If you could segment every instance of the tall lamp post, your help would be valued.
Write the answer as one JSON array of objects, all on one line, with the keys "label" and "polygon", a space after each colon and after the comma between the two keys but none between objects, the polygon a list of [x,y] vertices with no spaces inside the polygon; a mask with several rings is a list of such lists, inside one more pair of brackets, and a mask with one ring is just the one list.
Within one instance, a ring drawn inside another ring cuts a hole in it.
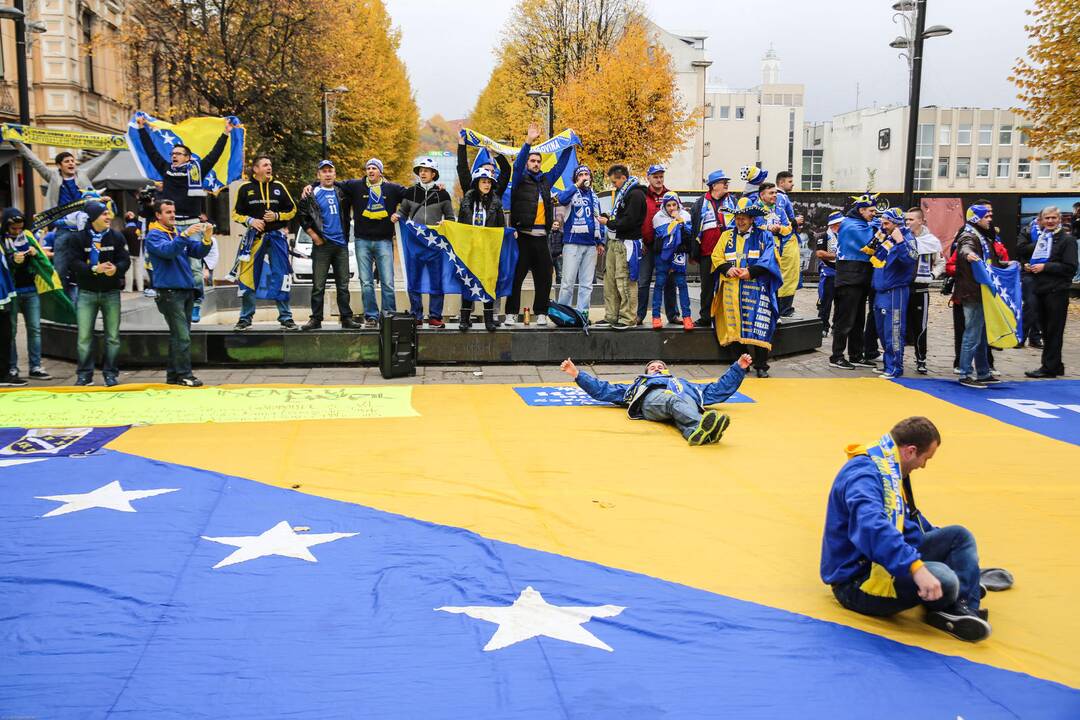
[{"label": "tall lamp post", "polygon": [[926,38],[941,37],[951,34],[951,29],[941,25],[925,28],[926,8],[927,0],[900,0],[891,6],[895,12],[894,23],[898,17],[906,33],[890,42],[890,47],[901,51],[900,55],[906,58],[909,66],[909,109],[904,186],[904,209],[912,206],[914,201],[915,168],[921,86],[923,43]]},{"label": "tall lamp post", "polygon": [[548,134],[548,139],[554,135],[554,122],[553,99],[553,88],[550,88],[546,91],[541,91],[533,90],[526,93],[528,97],[538,100],[542,98],[545,100],[546,108],[546,115]]},{"label": "tall lamp post", "polygon": [[322,125],[321,129],[322,147],[322,159],[328,159],[330,130],[330,115],[328,98],[331,95],[348,93],[350,89],[342,85],[334,88],[328,88],[324,85],[320,85],[320,89],[322,97]]},{"label": "tall lamp post", "polygon": [[[23,125],[30,125],[26,30],[29,25],[32,32],[45,32],[47,28],[41,23],[29,23],[26,19],[24,8],[24,0],[13,0],[14,7],[0,7],[0,19],[9,19],[15,22],[17,79],[19,99],[19,122]],[[24,212],[31,217],[36,211],[36,198],[33,189],[33,168],[25,157],[22,161],[22,169],[24,193]]]}]

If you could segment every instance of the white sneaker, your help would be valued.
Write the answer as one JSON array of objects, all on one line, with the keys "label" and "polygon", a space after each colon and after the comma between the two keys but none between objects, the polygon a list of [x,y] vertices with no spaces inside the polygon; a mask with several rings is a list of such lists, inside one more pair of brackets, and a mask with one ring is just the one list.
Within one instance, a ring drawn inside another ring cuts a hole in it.
[{"label": "white sneaker", "polygon": [[957,375],[962,375],[964,374],[962,370],[958,367],[954,367],[953,369],[953,373]]},{"label": "white sneaker", "polygon": [[512,327],[518,324],[516,314],[511,314],[507,313],[505,316],[502,324],[506,327]]},{"label": "white sneaker", "polygon": [[990,369],[990,375],[993,377],[999,377],[1001,376],[1001,372],[994,369]]},{"label": "white sneaker", "polygon": [[548,319],[547,315],[543,314],[538,314],[536,317],[536,325],[542,327],[548,325]]}]

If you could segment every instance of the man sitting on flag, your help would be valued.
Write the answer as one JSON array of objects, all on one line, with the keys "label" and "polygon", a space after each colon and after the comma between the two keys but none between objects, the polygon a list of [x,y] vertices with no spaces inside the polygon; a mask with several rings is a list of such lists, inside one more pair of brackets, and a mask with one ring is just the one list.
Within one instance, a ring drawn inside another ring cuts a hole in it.
[{"label": "man sitting on flag", "polygon": [[937,528],[922,515],[915,504],[909,474],[926,466],[942,441],[937,427],[926,417],[910,417],[899,422],[874,445],[849,445],[846,449],[848,460],[835,478],[829,495],[822,544],[820,575],[843,607],[862,614],[884,618],[924,603],[927,610],[925,622],[960,639],[975,642],[988,638],[991,632],[986,613],[979,610],[981,595],[979,562],[975,540],[970,531],[959,525]]},{"label": "man sitting on flag", "polygon": [[[237,188],[233,214],[233,220],[248,228],[232,274],[237,278],[241,300],[241,313],[234,330],[242,331],[251,327],[256,308],[256,298],[274,300],[278,310],[278,321],[284,330],[299,330],[298,326],[294,321],[289,303],[291,284],[288,242],[283,230],[297,213],[296,205],[284,184],[274,179],[271,158],[261,154],[253,160],[251,167],[251,179]],[[250,248],[250,256],[245,260],[245,247]]]},{"label": "man sitting on flag", "polygon": [[[29,378],[47,381],[51,376],[42,368],[41,349],[41,320],[43,303],[53,303],[51,320],[75,321],[75,309],[64,291],[58,276],[44,249],[29,231],[25,230],[25,219],[20,209],[12,207],[4,210],[0,223],[0,237],[15,284],[17,293],[12,306],[12,332],[15,333],[18,314],[22,314],[26,325]],[[18,374],[17,352],[14,342],[10,355],[10,366],[14,374]]]},{"label": "man sitting on flag", "polygon": [[737,352],[747,353],[752,357],[757,377],[768,378],[768,355],[779,314],[777,295],[782,279],[775,237],[767,228],[755,225],[755,218],[763,217],[765,210],[761,204],[744,197],[739,200],[734,212],[735,228],[724,231],[714,249],[710,264],[719,272],[719,287],[713,298],[712,310],[718,341],[721,346],[733,345]]},{"label": "man sitting on flag", "polygon": [[875,292],[873,308],[877,333],[884,350],[882,378],[891,379],[902,376],[908,299],[918,260],[917,240],[905,225],[903,212],[896,208],[891,208],[881,215],[881,232],[876,236],[875,253],[871,260],[873,267],[872,285]]},{"label": "man sitting on flag", "polygon": [[[471,186],[465,193],[460,204],[457,221],[463,224],[478,226],[505,228],[505,214],[502,207],[501,195],[497,193],[496,179],[489,167],[481,167],[473,175]],[[466,331],[472,327],[471,317],[474,306],[474,300],[462,294],[459,330]],[[495,319],[495,299],[484,301],[483,314],[485,329],[491,333],[499,326]]]},{"label": "man sitting on flag", "polygon": [[656,422],[674,422],[690,446],[718,443],[730,422],[730,417],[705,407],[724,402],[738,390],[751,363],[751,356],[743,354],[724,375],[713,383],[701,384],[672,376],[664,361],[654,360],[646,365],[644,373],[628,384],[613,384],[579,371],[569,357],[559,367],[572,378],[582,390],[595,400],[627,407],[628,416],[633,420],[644,419]]},{"label": "man sitting on flag", "polygon": [[[439,178],[439,173],[433,158],[426,157],[420,159],[413,169],[418,179],[417,183],[405,190],[396,212],[391,218],[396,224],[400,219],[427,226],[437,226],[443,219],[453,220],[454,215],[451,197],[445,189],[436,185]],[[438,329],[445,327],[442,314],[445,295],[438,293],[429,294],[429,312],[428,323],[431,328]],[[422,294],[410,287],[408,293],[410,304],[410,311],[416,320],[418,326],[423,324],[423,305]]]},{"label": "man sitting on flag", "polygon": [[[1005,266],[996,249],[992,207],[988,204],[976,204],[969,207],[966,213],[966,222],[956,241],[956,263],[954,291],[952,297],[953,304],[962,306],[964,325],[959,363],[960,385],[978,389],[1000,381],[991,374],[988,362],[988,345],[982,293],[973,269],[973,264],[988,261],[997,266]],[[975,377],[971,376],[974,363]]]}]

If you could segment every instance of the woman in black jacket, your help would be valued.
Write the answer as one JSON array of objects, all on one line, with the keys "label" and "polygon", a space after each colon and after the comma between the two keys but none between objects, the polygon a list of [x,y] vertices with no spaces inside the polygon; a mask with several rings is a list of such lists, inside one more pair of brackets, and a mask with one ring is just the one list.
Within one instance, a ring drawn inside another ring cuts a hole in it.
[{"label": "woman in black jacket", "polygon": [[[471,187],[464,195],[460,205],[457,220],[463,224],[505,228],[505,215],[493,172],[484,166],[472,175]],[[474,301],[462,295],[459,331],[466,331],[472,326],[471,317]],[[485,328],[492,333],[498,326],[494,317],[494,300],[485,301],[483,310]]]}]

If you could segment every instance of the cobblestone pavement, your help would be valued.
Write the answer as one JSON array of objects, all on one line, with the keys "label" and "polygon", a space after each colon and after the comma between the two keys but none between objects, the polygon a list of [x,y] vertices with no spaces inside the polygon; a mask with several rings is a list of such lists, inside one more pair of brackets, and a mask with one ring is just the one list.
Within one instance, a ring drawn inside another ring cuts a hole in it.
[{"label": "cobblestone pavement", "polygon": [[[278,383],[331,384],[547,383],[564,382],[568,378],[555,366],[522,365],[450,366],[421,366],[413,378],[383,379],[376,367],[238,367],[196,367],[196,375],[207,384]],[[932,291],[929,327],[928,364],[931,376],[952,378],[953,344],[951,311],[944,296]],[[771,361],[773,377],[848,377],[873,376],[870,370],[845,371],[828,367],[829,338],[825,338],[821,349]],[[995,364],[1003,380],[1023,379],[1023,372],[1039,367],[1039,351],[1031,348],[994,351]],[[1080,378],[1080,298],[1073,298],[1070,305],[1063,356],[1067,378]],[[74,363],[45,358],[45,369],[55,377],[50,381],[33,381],[29,387],[71,385],[75,379]],[[715,378],[726,370],[726,364],[689,364],[672,368],[680,375],[691,378]],[[622,377],[641,373],[641,364],[584,365],[599,376]],[[121,370],[120,383],[164,382],[164,370],[143,369]],[[816,287],[800,289],[796,298],[797,315],[815,317]],[[24,334],[21,319],[18,338],[21,370],[26,375]],[[914,375],[914,357],[910,346],[905,353],[906,375]],[[652,332],[648,329],[638,329],[633,332]]]}]

